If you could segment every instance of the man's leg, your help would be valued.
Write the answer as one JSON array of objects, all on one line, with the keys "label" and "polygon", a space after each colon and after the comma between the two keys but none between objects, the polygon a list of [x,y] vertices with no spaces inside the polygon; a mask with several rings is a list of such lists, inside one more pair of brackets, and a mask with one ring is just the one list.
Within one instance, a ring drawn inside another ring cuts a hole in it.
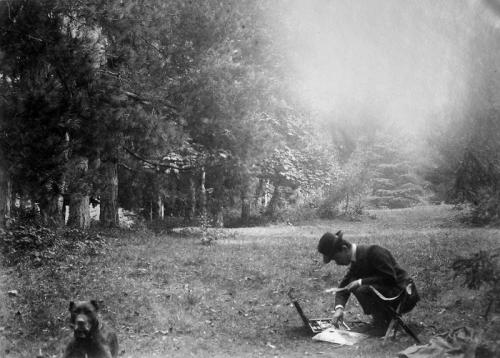
[{"label": "man's leg", "polygon": [[[373,319],[373,325],[380,330],[380,334],[384,334],[391,320],[391,316],[387,309],[387,304],[396,307],[398,303],[398,299],[389,303],[382,300],[374,293],[368,285],[363,285],[353,291],[353,293],[362,307],[365,314],[372,315]],[[375,285],[373,286],[386,297],[392,297],[399,294],[400,288]]]}]

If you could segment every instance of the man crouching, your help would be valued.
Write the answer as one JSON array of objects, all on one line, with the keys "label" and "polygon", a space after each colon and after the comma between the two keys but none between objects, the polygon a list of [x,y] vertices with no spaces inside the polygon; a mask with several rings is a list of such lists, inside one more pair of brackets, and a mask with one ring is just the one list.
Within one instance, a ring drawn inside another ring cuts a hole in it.
[{"label": "man crouching", "polygon": [[74,336],[67,346],[64,354],[64,358],[116,358],[118,355],[118,344],[117,335],[100,323],[97,316],[98,306],[96,300],[86,301],[70,302],[69,309],[71,316],[71,322],[74,332]]},{"label": "man crouching", "polygon": [[[345,288],[335,294],[335,311],[333,318],[335,322],[343,321],[344,308],[351,293],[355,296],[363,309],[364,313],[373,316],[372,325],[365,332],[374,335],[382,335],[386,332],[391,318],[391,314],[387,306],[389,305],[394,309],[402,302],[400,313],[406,313],[413,309],[419,299],[416,287],[407,297],[405,289],[412,281],[405,270],[399,266],[390,252],[386,249],[377,245],[357,245],[344,239],[341,230],[335,234],[325,233],[321,238],[318,245],[318,251],[323,255],[324,263],[335,261],[337,265],[349,266],[349,270],[339,284],[339,288]],[[374,292],[373,288],[386,297],[394,297],[389,303],[385,302]]]}]

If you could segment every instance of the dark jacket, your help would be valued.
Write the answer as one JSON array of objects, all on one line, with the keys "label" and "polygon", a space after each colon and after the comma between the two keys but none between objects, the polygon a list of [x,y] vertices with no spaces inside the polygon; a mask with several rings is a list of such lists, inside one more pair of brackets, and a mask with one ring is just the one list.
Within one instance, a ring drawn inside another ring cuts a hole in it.
[{"label": "dark jacket", "polygon": [[[409,279],[407,272],[398,265],[392,255],[388,250],[377,245],[365,246],[367,245],[358,245],[356,251],[356,261],[352,262],[347,273],[340,283],[339,287],[345,287],[351,282],[358,279],[362,279],[362,285],[371,285],[393,288],[395,292],[399,292],[404,289]],[[335,294],[335,305],[345,305],[350,295],[349,291],[342,291]]]}]

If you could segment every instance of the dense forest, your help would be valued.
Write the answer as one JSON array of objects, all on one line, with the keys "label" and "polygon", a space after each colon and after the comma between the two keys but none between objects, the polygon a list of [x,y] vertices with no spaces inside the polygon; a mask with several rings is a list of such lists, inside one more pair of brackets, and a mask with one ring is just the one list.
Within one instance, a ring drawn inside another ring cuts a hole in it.
[{"label": "dense forest", "polygon": [[[469,96],[451,111],[436,111],[433,125],[424,138],[417,137],[375,113],[342,103],[339,110],[319,111],[299,96],[290,62],[303,54],[291,45],[299,26],[281,12],[294,1],[256,1],[115,0],[73,1],[53,0],[16,0],[0,2],[0,220],[3,227],[28,217],[48,226],[90,228],[90,208],[99,206],[99,224],[105,227],[119,226],[119,208],[135,213],[146,221],[174,225],[235,225],[360,215],[365,208],[401,208],[422,204],[448,202],[468,204],[475,222],[483,224],[500,220],[500,107],[498,96],[499,35],[496,27],[486,22],[466,30],[469,34],[464,45],[469,51],[463,62]],[[454,36],[444,26],[440,36]]]}]

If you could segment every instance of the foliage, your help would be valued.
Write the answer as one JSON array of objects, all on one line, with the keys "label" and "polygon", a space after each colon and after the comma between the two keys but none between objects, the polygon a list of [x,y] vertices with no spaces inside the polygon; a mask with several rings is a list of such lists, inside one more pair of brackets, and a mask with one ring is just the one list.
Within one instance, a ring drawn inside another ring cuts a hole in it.
[{"label": "foliage", "polygon": [[[26,195],[34,202],[41,203],[50,196],[54,205],[60,196],[75,194],[105,199],[111,187],[106,163],[118,164],[118,198],[120,206],[148,213],[148,217],[156,217],[158,201],[167,202],[177,216],[183,215],[191,197],[191,180],[199,189],[201,172],[205,172],[210,211],[216,216],[227,206],[241,205],[243,217],[255,183],[261,179],[270,181],[273,186],[308,191],[336,180],[337,161],[336,150],[324,140],[310,113],[302,107],[291,93],[284,90],[287,79],[281,43],[275,36],[275,28],[266,15],[272,7],[270,2],[209,1],[205,2],[164,1],[83,1],[74,3],[56,0],[25,0],[14,4],[2,3],[1,10],[2,31],[0,45],[3,61],[0,70],[6,95],[2,104],[2,143],[16,187],[13,194]],[[80,159],[88,160],[88,171],[81,173],[76,166]],[[204,201],[197,200],[198,214],[206,211]]]},{"label": "foliage", "polygon": [[[277,132],[279,141],[277,147],[264,158],[258,165],[260,179],[270,183],[275,190],[266,214],[275,220],[296,221],[294,212],[310,211],[306,208],[319,207],[321,199],[316,194],[322,191],[327,192],[339,187],[340,168],[336,148],[323,138],[320,134],[320,128],[309,121],[309,117],[304,113],[304,117],[288,121],[275,120],[272,125],[278,128]],[[297,195],[303,198],[314,197],[314,202],[307,203],[302,209],[296,199]],[[291,191],[291,195],[286,194]]]},{"label": "foliage", "polygon": [[486,285],[488,289],[484,294],[487,302],[484,318],[488,319],[488,314],[500,308],[500,248],[489,251],[480,251],[467,258],[460,257],[454,260],[452,264],[452,268],[455,272],[455,277],[459,276],[463,276],[464,280],[463,284],[472,289],[478,290],[481,286]]},{"label": "foliage", "polygon": [[45,248],[53,246],[57,235],[50,229],[42,227],[20,226],[8,231],[2,236],[2,253],[14,264],[27,257],[34,256],[35,260],[40,260],[40,252]]},{"label": "foliage", "polygon": [[51,192],[59,194],[63,192],[63,175],[69,147],[67,139],[68,131],[76,125],[75,119],[86,111],[81,89],[89,86],[92,69],[89,53],[85,39],[75,37],[68,31],[64,31],[63,10],[55,6],[55,1],[22,1],[12,4],[2,3],[0,19],[1,23],[0,47],[3,59],[0,70],[6,91],[1,108],[3,113],[2,130],[2,151],[11,165],[10,172],[20,192],[28,193],[37,200]]},{"label": "foliage", "polygon": [[322,197],[320,203],[318,207],[318,214],[319,218],[326,219],[333,219],[339,216],[342,210],[339,208],[340,204],[345,197],[343,192],[339,190],[334,190],[336,191],[331,191]]},{"label": "foliage", "polygon": [[428,195],[427,183],[416,171],[415,166],[412,162],[410,153],[403,151],[404,146],[401,140],[392,139],[386,135],[379,135],[376,139],[371,148],[370,163],[371,176],[370,181],[370,194],[367,201],[369,205],[374,207],[403,208],[425,203]]},{"label": "foliage", "polygon": [[120,142],[125,127],[123,115],[126,106],[117,80],[102,75],[99,70],[104,58],[103,52],[104,42],[100,35],[102,28],[86,20],[82,13],[87,8],[81,4],[74,5],[56,0],[37,1],[31,0],[12,3],[2,3],[0,19],[2,28],[0,43],[3,59],[0,71],[6,90],[2,107],[4,119],[1,124],[3,137],[3,151],[10,165],[9,171],[16,184],[13,192],[29,196],[32,201],[38,203],[43,214],[61,218],[60,210],[52,210],[60,195],[76,193],[87,195],[98,181],[95,170],[84,178],[76,178],[72,173],[73,158],[85,157],[98,166],[102,153],[112,154]]},{"label": "foliage", "polygon": [[367,192],[371,183],[372,171],[371,166],[371,152],[362,143],[358,143],[358,147],[352,152],[347,160],[343,164],[337,176],[336,180],[332,180],[324,200],[321,205],[320,216],[326,218],[333,218],[341,214],[349,216],[353,218],[361,214]]},{"label": "foliage", "polygon": [[500,203],[499,198],[500,192],[498,187],[498,183],[500,179],[500,164],[498,155],[496,151],[493,152],[493,148],[483,148],[483,151],[467,149],[464,153],[463,161],[459,167],[454,187],[456,196],[462,200],[469,202],[473,205],[472,217],[472,221],[477,224],[484,224],[490,222],[499,222],[500,218]]},{"label": "foliage", "polygon": [[74,229],[68,229],[61,231],[55,231],[52,229],[40,226],[25,225],[21,225],[16,227],[11,228],[2,235],[1,240],[2,253],[5,257],[8,265],[14,265],[24,262],[35,267],[56,264],[65,257],[69,255],[77,255],[81,253],[88,255],[96,255],[103,252],[105,246],[102,237],[96,233]]},{"label": "foliage", "polygon": [[453,262],[452,267],[456,274],[465,276],[464,285],[472,289],[479,289],[482,284],[494,285],[498,284],[500,279],[500,273],[498,265],[498,260],[500,257],[500,249],[493,251],[480,251],[467,258],[458,258]]},{"label": "foliage", "polygon": [[321,217],[321,211],[317,204],[323,200],[323,192],[320,188],[316,190],[310,190],[304,191],[300,190],[296,191],[293,195],[288,198],[287,202],[283,207],[278,209],[275,217],[278,222],[286,223],[288,225],[299,225]]},{"label": "foliage", "polygon": [[335,154],[325,149],[321,150],[312,146],[298,146],[294,148],[284,146],[273,151],[271,156],[262,161],[260,165],[261,169],[261,177],[270,181],[273,185],[289,187],[293,189],[299,188],[304,191],[309,191],[320,186],[328,185],[335,169]]},{"label": "foliage", "polygon": [[[437,199],[455,203],[464,203],[472,206],[471,217],[472,223],[481,225],[498,223],[500,218],[500,198],[498,185],[500,178],[500,159],[499,155],[500,143],[500,110],[497,97],[498,89],[498,76],[494,73],[498,67],[499,39],[499,33],[493,27],[481,28],[483,35],[479,41],[474,41],[470,44],[471,48],[466,58],[466,64],[474,75],[470,75],[468,86],[470,90],[459,110],[449,114],[442,119],[443,125],[437,125],[429,141],[434,151],[433,165],[429,167],[427,175],[435,190],[442,195]],[[484,57],[480,58],[473,54],[485,48],[489,48]]]},{"label": "foliage", "polygon": [[404,146],[401,141],[406,138],[394,139],[388,129],[378,128],[375,132],[354,138],[349,138],[349,149],[338,149],[342,154],[342,160],[330,164],[326,167],[332,168],[329,176],[325,176],[324,185],[324,198],[320,201],[318,214],[324,218],[333,218],[343,214],[352,219],[358,218],[366,207],[389,208],[403,208],[425,203],[428,195],[427,183],[410,163],[415,154],[408,150],[403,150]]},{"label": "foliage", "polygon": [[[500,179],[500,159],[498,154],[499,132],[498,113],[494,111],[486,115],[478,114],[476,118],[466,122],[461,126],[456,127],[452,137],[454,141],[458,141],[467,143],[458,149],[450,144],[442,145],[437,169],[429,171],[429,178],[435,186],[443,185],[447,195],[444,199],[457,203],[468,203],[472,205],[471,218],[472,223],[483,225],[489,223],[497,223],[500,219],[500,208],[498,183]],[[453,148],[457,149],[451,155],[450,150]]]}]

